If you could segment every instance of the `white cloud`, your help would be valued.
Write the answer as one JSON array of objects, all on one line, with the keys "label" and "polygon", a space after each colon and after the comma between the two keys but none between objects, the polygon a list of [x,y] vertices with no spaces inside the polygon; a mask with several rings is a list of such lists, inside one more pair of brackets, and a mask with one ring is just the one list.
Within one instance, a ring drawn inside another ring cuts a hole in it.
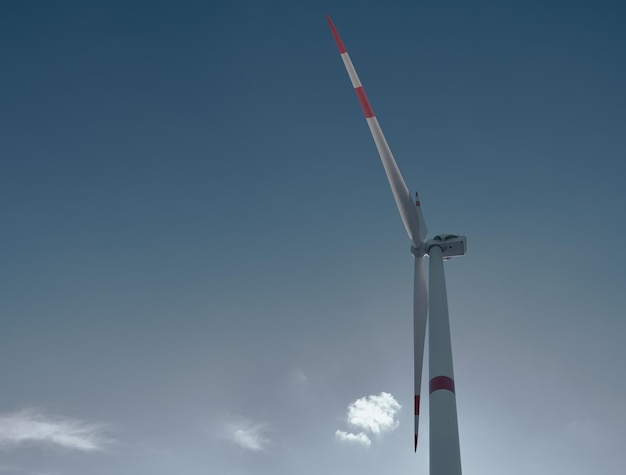
[{"label": "white cloud", "polygon": [[395,430],[399,424],[396,418],[401,406],[390,393],[383,392],[379,395],[372,395],[363,397],[356,400],[348,406],[347,417],[347,423],[362,430],[356,434],[340,430],[335,431],[336,438],[346,442],[356,443],[366,447],[371,446],[371,440],[365,432],[369,432],[377,435]]},{"label": "white cloud", "polygon": [[34,409],[26,409],[17,412],[0,414],[0,446],[11,448],[26,444],[49,444],[71,449],[86,451],[102,450],[108,441],[102,435],[102,425],[90,424],[83,421],[46,415]]},{"label": "white cloud", "polygon": [[346,442],[353,443],[367,447],[371,446],[371,441],[369,437],[365,434],[361,432],[357,434],[350,433],[340,430],[335,431],[335,436],[340,440]]},{"label": "white cloud", "polygon": [[270,441],[266,434],[266,428],[261,424],[245,420],[241,420],[230,424],[229,429],[229,437],[231,441],[243,448],[255,452],[261,452],[266,450]]},{"label": "white cloud", "polygon": [[358,399],[349,405],[348,410],[347,419],[350,424],[375,434],[379,434],[383,432],[393,431],[398,426],[398,422],[395,418],[401,407],[401,406],[390,393],[383,392],[379,395],[374,395],[368,396]]}]

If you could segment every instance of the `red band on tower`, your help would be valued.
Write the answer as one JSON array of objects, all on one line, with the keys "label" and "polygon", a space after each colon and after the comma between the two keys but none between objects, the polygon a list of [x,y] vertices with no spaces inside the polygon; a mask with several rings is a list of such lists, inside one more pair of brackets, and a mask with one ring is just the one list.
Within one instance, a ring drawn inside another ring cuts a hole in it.
[{"label": "red band on tower", "polygon": [[415,415],[419,415],[420,397],[419,395],[415,395],[414,408],[414,413]]},{"label": "red band on tower", "polygon": [[359,87],[354,89],[357,96],[361,106],[364,114],[366,118],[374,117],[374,113],[372,108],[366,95],[363,87]]},{"label": "red band on tower", "polygon": [[450,378],[446,376],[438,376],[430,379],[430,394],[438,390],[447,390],[455,393],[454,381]]}]

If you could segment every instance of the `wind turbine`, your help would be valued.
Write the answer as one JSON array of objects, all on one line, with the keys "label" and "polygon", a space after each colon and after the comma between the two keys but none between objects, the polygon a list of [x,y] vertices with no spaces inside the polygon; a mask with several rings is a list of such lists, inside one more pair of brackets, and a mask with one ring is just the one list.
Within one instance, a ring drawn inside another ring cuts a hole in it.
[{"label": "wind turbine", "polygon": [[[461,475],[461,467],[456,402],[446,288],[443,261],[452,257],[466,254],[466,237],[444,234],[426,241],[427,231],[417,192],[415,203],[412,199],[346,49],[331,19],[327,14],[327,20],[362,109],[382,162],[398,209],[411,243],[411,252],[415,259],[414,296],[414,450],[417,450],[422,371],[426,325],[429,313],[429,345],[430,467],[430,475]],[[429,256],[429,283],[427,288],[424,270],[424,256]]]}]

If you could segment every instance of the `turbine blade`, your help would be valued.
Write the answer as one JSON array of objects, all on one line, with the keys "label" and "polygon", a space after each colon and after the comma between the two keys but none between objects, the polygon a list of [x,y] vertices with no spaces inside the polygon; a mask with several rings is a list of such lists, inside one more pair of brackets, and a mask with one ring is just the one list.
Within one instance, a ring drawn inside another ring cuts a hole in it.
[{"label": "turbine blade", "polygon": [[415,416],[414,425],[414,450],[416,451],[418,440],[418,431],[420,406],[421,384],[423,364],[424,348],[428,308],[428,295],[424,267],[424,258],[416,256],[415,261],[414,290],[414,391],[415,398],[414,403],[414,412]]},{"label": "turbine blade", "polygon": [[414,203],[404,180],[401,174],[375,115],[344,45],[330,17],[326,15],[332,33],[362,109],[382,162],[398,209],[409,238],[415,248],[420,248],[426,238],[427,230],[422,214],[419,199]]}]

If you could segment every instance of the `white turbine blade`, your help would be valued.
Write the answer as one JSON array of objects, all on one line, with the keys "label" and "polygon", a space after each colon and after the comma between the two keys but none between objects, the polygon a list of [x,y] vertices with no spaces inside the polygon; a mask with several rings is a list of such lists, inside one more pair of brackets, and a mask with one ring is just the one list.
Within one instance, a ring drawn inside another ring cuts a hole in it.
[{"label": "white turbine blade", "polygon": [[420,404],[421,384],[423,364],[424,348],[428,306],[426,281],[424,267],[424,257],[415,256],[415,263],[414,288],[414,392],[414,412],[415,416],[414,425],[414,450],[416,451],[418,440],[418,435]]},{"label": "white turbine blade", "polygon": [[427,231],[421,211],[419,200],[414,203],[379,124],[344,45],[328,14],[326,17],[343,61],[363,111],[380,156],[396,203],[409,238],[415,248],[420,248],[426,237]]}]

